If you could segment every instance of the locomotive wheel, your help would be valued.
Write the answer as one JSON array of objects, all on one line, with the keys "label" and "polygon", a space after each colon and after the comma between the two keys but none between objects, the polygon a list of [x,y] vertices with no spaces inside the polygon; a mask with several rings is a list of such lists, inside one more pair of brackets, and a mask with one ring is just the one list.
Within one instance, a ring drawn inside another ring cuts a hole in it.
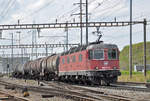
[{"label": "locomotive wheel", "polygon": [[70,80],[71,84],[74,84],[75,80],[75,76],[71,76],[71,80],[70,78],[71,82]]},{"label": "locomotive wheel", "polygon": [[104,81],[102,78],[101,83],[101,85],[104,86],[109,86],[111,84],[105,79]]},{"label": "locomotive wheel", "polygon": [[117,82],[118,78],[116,75],[115,77],[114,77],[112,82],[115,83]]}]

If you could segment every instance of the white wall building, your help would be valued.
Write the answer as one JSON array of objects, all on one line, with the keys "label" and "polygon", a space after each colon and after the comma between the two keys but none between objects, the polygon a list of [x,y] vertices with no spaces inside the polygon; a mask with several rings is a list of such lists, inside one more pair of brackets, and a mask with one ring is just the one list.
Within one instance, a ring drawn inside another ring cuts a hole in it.
[{"label": "white wall building", "polygon": [[[134,71],[137,72],[144,72],[144,66],[142,65],[134,65]],[[150,71],[150,64],[147,64],[146,66],[146,70],[149,71]]]}]

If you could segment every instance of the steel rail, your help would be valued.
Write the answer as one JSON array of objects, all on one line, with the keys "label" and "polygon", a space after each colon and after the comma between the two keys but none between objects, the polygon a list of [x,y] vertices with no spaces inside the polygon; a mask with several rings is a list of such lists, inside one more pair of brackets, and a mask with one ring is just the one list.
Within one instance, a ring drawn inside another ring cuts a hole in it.
[{"label": "steel rail", "polygon": [[140,82],[118,82],[115,84],[127,85],[146,85],[148,83]]}]

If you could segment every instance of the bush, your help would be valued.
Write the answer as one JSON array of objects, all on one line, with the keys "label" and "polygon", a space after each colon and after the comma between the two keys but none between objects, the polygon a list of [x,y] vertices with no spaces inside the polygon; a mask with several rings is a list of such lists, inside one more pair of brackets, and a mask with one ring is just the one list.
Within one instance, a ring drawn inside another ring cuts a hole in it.
[{"label": "bush", "polygon": [[147,82],[150,83],[150,79],[148,79]]}]

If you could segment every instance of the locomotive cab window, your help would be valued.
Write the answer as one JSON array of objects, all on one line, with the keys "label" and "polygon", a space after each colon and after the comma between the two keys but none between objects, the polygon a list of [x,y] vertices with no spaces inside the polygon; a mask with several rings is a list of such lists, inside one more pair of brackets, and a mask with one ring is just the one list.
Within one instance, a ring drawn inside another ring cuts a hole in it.
[{"label": "locomotive cab window", "polygon": [[72,61],[75,62],[76,62],[76,57],[74,55]]},{"label": "locomotive cab window", "polygon": [[117,59],[117,50],[115,49],[109,49],[108,52],[108,59]]},{"label": "locomotive cab window", "polygon": [[89,60],[93,59],[93,52],[94,51],[90,50],[88,52],[88,59],[91,59]]},{"label": "locomotive cab window", "polygon": [[94,50],[93,53],[93,59],[98,59],[99,60],[104,59],[104,50]]},{"label": "locomotive cab window", "polygon": [[67,62],[69,65],[70,61],[70,60],[68,56],[67,58]]},{"label": "locomotive cab window", "polygon": [[62,62],[64,65],[65,63],[65,59],[63,57]]},{"label": "locomotive cab window", "polygon": [[79,56],[79,60],[81,63],[82,59],[82,54],[80,54]]}]

